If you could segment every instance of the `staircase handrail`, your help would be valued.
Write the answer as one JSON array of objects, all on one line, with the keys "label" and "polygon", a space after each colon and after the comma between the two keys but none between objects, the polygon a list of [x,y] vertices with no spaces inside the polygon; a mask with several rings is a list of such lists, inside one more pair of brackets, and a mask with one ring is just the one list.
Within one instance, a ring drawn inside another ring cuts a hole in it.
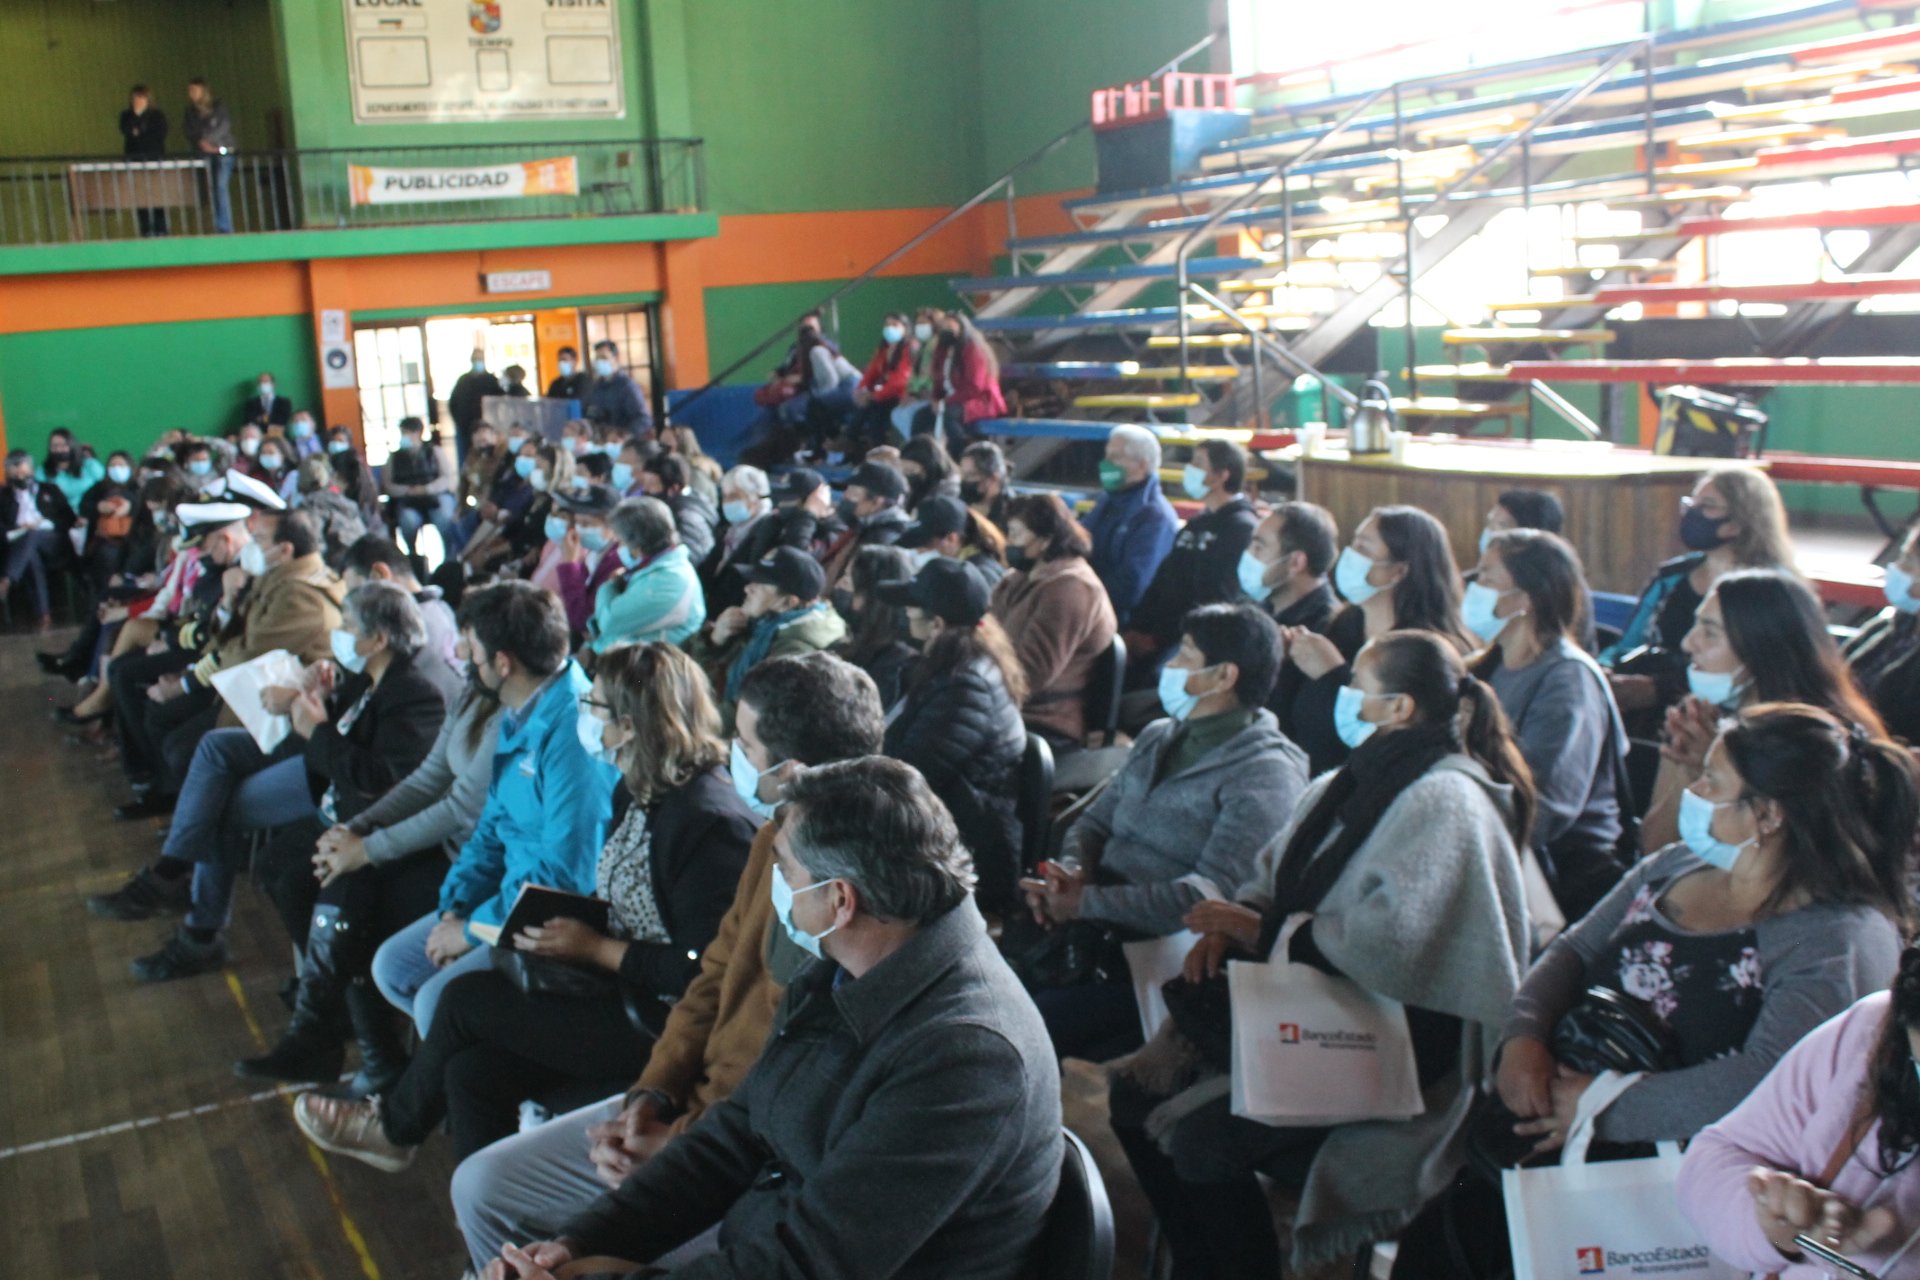
[{"label": "staircase handrail", "polygon": [[[1040,162],[1093,126],[1088,115],[1021,159],[964,202],[957,205],[907,241],[800,313],[823,310],[855,291],[949,225],[985,202],[1022,172]],[[772,330],[764,339],[713,377],[674,407],[669,416],[683,411],[775,345],[792,331],[800,316],[796,316]],[[1212,46],[1224,32],[1217,28],[1143,78],[1153,79],[1177,69],[1181,63]]]}]

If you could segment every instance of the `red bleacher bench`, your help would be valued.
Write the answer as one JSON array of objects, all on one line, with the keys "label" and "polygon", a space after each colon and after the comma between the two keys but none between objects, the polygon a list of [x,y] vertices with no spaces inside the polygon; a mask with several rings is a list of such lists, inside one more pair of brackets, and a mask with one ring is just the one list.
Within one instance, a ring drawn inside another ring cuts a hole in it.
[{"label": "red bleacher bench", "polygon": [[1508,379],[1515,381],[1676,384],[1685,383],[1748,385],[1883,385],[1920,383],[1920,357],[1740,358],[1717,359],[1516,361],[1508,366]]},{"label": "red bleacher bench", "polygon": [[1628,303],[1665,304],[1689,302],[1721,302],[1786,303],[1823,300],[1838,300],[1920,293],[1920,278],[1864,273],[1855,277],[1832,281],[1740,285],[1659,283],[1636,285],[1603,286],[1595,291],[1590,300],[1597,305],[1614,306]]}]

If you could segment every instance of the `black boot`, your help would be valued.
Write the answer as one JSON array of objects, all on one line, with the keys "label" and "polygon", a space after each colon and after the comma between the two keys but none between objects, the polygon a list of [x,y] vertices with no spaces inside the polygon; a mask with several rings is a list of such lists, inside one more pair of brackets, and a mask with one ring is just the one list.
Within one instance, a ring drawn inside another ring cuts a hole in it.
[{"label": "black boot", "polygon": [[292,1018],[279,1043],[265,1055],[236,1061],[232,1069],[240,1077],[290,1082],[336,1082],[345,1061],[344,1041],[349,1028],[344,993],[349,984],[341,979],[337,944],[339,909],[329,903],[315,908],[310,924],[303,965],[294,1002]]},{"label": "black boot", "polygon": [[360,1056],[360,1068],[350,1081],[319,1090],[328,1096],[359,1099],[389,1091],[405,1071],[409,1060],[404,1035],[397,1012],[385,999],[369,979],[361,978],[346,987],[346,1004]]}]

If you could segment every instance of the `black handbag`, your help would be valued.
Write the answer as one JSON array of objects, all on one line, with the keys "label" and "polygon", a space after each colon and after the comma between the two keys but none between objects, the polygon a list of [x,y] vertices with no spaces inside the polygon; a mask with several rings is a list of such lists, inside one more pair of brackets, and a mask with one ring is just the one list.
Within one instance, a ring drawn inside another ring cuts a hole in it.
[{"label": "black handbag", "polygon": [[524,952],[508,946],[490,947],[492,967],[525,995],[531,997],[585,999],[612,998],[618,994],[619,980],[617,975],[606,970]]}]

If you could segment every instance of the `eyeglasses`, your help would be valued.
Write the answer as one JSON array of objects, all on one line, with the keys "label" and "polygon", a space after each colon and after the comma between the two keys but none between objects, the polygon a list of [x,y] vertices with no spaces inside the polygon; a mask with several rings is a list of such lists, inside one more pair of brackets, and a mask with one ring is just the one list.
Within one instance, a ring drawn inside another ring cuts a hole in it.
[{"label": "eyeglasses", "polygon": [[610,703],[605,701],[588,697],[582,697],[579,701],[579,705],[596,711],[606,712],[610,719],[612,708]]}]

